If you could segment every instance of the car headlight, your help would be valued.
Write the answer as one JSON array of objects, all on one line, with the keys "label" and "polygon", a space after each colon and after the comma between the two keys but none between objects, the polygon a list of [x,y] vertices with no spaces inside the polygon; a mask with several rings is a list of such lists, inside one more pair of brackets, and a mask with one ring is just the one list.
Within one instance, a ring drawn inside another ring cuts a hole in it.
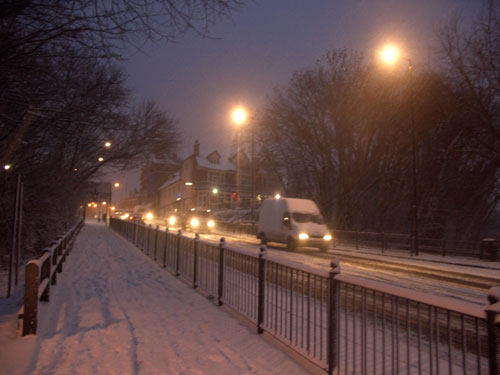
[{"label": "car headlight", "polygon": [[323,239],[326,241],[330,241],[332,239],[332,235],[328,234],[327,234],[323,236]]},{"label": "car headlight", "polygon": [[210,226],[211,228],[215,226],[215,224],[214,220],[209,220],[207,224],[209,228]]},{"label": "car headlight", "polygon": [[146,217],[147,220],[152,220],[153,218],[153,214],[151,213],[147,213],[145,217]]},{"label": "car headlight", "polygon": [[174,225],[176,223],[176,219],[175,216],[170,216],[172,217],[169,217],[168,221],[170,225]]},{"label": "car headlight", "polygon": [[305,240],[309,238],[308,234],[304,233],[300,233],[298,237],[299,237],[300,240]]},{"label": "car headlight", "polygon": [[198,227],[199,225],[199,220],[196,218],[192,218],[190,222],[192,227]]}]

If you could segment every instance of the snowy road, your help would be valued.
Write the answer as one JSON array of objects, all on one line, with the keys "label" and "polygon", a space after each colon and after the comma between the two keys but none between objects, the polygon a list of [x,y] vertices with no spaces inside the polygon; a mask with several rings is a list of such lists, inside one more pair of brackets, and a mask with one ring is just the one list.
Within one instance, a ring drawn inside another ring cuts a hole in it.
[{"label": "snowy road", "polygon": [[307,371],[261,337],[154,263],[125,240],[104,227],[90,224],[84,227],[67,262],[60,282],[52,291],[50,304],[42,305],[36,349],[27,372],[33,374],[275,374],[305,374]]}]

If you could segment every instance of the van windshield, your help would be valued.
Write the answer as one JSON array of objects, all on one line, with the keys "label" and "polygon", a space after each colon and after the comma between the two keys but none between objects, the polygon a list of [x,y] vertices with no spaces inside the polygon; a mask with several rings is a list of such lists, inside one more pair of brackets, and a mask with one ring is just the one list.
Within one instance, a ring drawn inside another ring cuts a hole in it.
[{"label": "van windshield", "polygon": [[318,224],[324,224],[324,222],[322,216],[318,214],[305,213],[297,212],[293,212],[292,216],[295,222],[300,223],[308,223],[310,222]]}]

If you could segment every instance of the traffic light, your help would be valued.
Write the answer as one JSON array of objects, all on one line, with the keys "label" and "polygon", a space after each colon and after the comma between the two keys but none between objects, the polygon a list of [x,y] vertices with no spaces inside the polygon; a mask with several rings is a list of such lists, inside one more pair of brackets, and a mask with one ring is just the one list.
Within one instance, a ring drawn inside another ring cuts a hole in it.
[{"label": "traffic light", "polygon": [[238,202],[240,198],[239,197],[237,192],[233,192],[232,197],[232,201],[234,202]]}]

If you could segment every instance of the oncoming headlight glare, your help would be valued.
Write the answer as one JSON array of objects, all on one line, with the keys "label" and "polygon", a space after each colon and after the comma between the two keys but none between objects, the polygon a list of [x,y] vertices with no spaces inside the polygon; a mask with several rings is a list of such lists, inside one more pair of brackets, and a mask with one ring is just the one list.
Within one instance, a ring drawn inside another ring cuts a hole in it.
[{"label": "oncoming headlight glare", "polygon": [[215,226],[215,224],[214,220],[209,220],[207,224],[209,228],[210,226],[211,228]]},{"label": "oncoming headlight glare", "polygon": [[326,241],[330,241],[332,239],[332,235],[328,234],[324,235],[323,239]]},{"label": "oncoming headlight glare", "polygon": [[175,216],[170,216],[168,220],[168,221],[170,225],[174,225],[176,223],[176,219]]},{"label": "oncoming headlight glare", "polygon": [[199,226],[199,220],[196,218],[191,219],[191,223],[190,221],[192,227],[196,227]]},{"label": "oncoming headlight glare", "polygon": [[300,240],[305,240],[309,238],[308,234],[304,233],[300,233],[298,237],[299,237]]}]

